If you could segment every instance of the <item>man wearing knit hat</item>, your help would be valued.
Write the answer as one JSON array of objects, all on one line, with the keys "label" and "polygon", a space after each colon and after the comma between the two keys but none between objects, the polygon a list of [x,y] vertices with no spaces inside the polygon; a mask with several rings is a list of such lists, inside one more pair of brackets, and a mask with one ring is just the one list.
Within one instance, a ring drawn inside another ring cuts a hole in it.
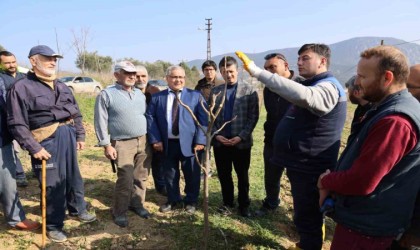
[{"label": "man wearing knit hat", "polygon": [[71,90],[63,83],[57,80],[55,71],[57,58],[63,58],[46,45],[38,45],[31,49],[28,56],[32,67],[26,78],[17,81],[11,88],[7,98],[8,124],[10,131],[18,143],[31,154],[32,167],[41,184],[42,159],[47,161],[46,201],[47,205],[47,235],[53,242],[63,242],[68,239],[63,229],[66,207],[70,216],[77,216],[81,222],[91,222],[96,220],[96,216],[87,212],[86,203],[84,199],[84,187],[77,160],[77,150],[84,149],[85,132],[82,122],[82,116]]}]

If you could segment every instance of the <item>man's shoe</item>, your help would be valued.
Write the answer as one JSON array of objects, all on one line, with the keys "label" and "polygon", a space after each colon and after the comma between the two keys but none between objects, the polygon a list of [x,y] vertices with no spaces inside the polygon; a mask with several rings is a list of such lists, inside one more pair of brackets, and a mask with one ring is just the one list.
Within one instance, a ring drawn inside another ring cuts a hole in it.
[{"label": "man's shoe", "polygon": [[27,177],[19,177],[17,178],[16,179],[16,183],[18,187],[24,187],[28,186],[28,182],[26,178]]},{"label": "man's shoe", "polygon": [[196,210],[196,205],[192,204],[188,204],[185,209],[187,213],[194,214]]},{"label": "man's shoe", "polygon": [[254,213],[256,217],[260,217],[265,216],[274,211],[276,210],[274,209],[270,209],[264,206],[262,206],[262,207],[254,212]]},{"label": "man's shoe", "polygon": [[128,225],[128,219],[126,214],[125,214],[118,216],[114,216],[114,223],[120,227],[127,227]]},{"label": "man's shoe", "polygon": [[132,207],[128,208],[139,216],[145,219],[147,219],[151,217],[151,215],[148,210],[143,207],[137,207],[139,208]]},{"label": "man's shoe", "polygon": [[88,223],[91,222],[96,221],[96,219],[97,219],[95,214],[88,213],[86,209],[85,211],[79,214],[69,214],[70,217],[76,217],[77,215],[77,219],[82,222]]},{"label": "man's shoe", "polygon": [[55,230],[53,231],[48,231],[47,234],[48,237],[51,241],[59,243],[67,241],[67,236],[64,232],[64,231],[59,230]]},{"label": "man's shoe", "polygon": [[159,208],[159,211],[163,213],[167,213],[171,211],[176,207],[177,203],[167,203],[163,205]]},{"label": "man's shoe", "polygon": [[227,205],[224,205],[220,206],[217,210],[217,212],[225,216],[231,215],[232,213],[232,208],[233,210],[234,206]]},{"label": "man's shoe", "polygon": [[243,208],[239,208],[239,213],[242,217],[246,217],[247,218],[251,217],[251,214],[248,207],[241,207]]},{"label": "man's shoe", "polygon": [[41,224],[38,222],[27,219],[24,219],[26,220],[20,222],[16,224],[13,228],[20,230],[28,231],[32,231],[37,229],[41,227]]}]

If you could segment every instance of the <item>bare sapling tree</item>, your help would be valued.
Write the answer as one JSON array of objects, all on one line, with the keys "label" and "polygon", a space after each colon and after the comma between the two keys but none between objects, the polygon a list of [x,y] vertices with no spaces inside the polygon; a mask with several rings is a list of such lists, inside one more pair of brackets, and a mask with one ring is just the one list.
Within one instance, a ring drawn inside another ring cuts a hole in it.
[{"label": "bare sapling tree", "polygon": [[90,38],[90,28],[82,27],[79,32],[76,31],[72,29],[71,30],[73,37],[73,39],[71,45],[77,56],[80,60],[81,64],[80,63],[80,68],[82,72],[82,74],[84,74],[86,69],[85,67],[86,59],[85,57],[87,52],[87,47],[88,41]]},{"label": "bare sapling tree", "polygon": [[[216,119],[220,113],[225,103],[226,97],[227,83],[226,81],[223,91],[211,95],[210,104],[206,105],[203,97],[200,102],[203,109],[206,113],[208,117],[208,124],[207,129],[200,123],[192,110],[180,100],[178,95],[176,95],[177,100],[181,106],[185,108],[190,114],[195,122],[198,126],[203,132],[206,136],[206,143],[204,151],[204,155],[201,160],[199,156],[197,151],[195,151],[195,157],[200,167],[204,173],[203,203],[204,217],[204,233],[203,237],[204,243],[204,249],[208,249],[209,227],[209,206],[208,201],[209,196],[208,175],[210,171],[211,159],[210,157],[211,143],[215,135],[216,135],[228,124],[235,120],[237,116],[234,116],[230,121],[225,121],[219,129],[215,130],[213,129]],[[220,104],[216,107],[217,103],[216,100],[221,94],[223,95]],[[225,69],[226,67],[226,58],[225,60]]]}]

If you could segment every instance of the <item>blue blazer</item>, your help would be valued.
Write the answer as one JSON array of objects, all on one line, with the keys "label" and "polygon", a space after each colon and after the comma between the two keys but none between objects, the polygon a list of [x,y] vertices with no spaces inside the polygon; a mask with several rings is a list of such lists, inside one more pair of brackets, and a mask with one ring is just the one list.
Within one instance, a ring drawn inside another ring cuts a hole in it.
[{"label": "blue blazer", "polygon": [[[168,152],[168,122],[166,118],[167,102],[169,91],[169,90],[164,90],[153,95],[146,112],[147,126],[148,140],[151,145],[158,142],[162,142],[166,156]],[[195,123],[190,113],[183,106],[179,105],[179,130],[180,132],[179,137],[182,154],[186,157],[194,156],[193,147],[197,144],[206,145],[206,138],[203,132]],[[202,99],[206,109],[208,105],[199,91],[192,90],[184,87],[181,96],[181,101],[191,109],[202,126],[207,130],[208,120],[207,114],[201,104]]]}]

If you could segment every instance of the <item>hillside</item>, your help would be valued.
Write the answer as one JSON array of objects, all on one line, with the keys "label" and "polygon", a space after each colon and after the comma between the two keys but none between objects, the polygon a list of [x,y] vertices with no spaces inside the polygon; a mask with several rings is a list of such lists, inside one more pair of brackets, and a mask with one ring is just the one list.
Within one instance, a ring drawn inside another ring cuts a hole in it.
[{"label": "hillside", "polygon": [[[332,51],[331,65],[330,69],[339,80],[344,84],[355,72],[357,63],[359,59],[359,54],[366,49],[380,44],[381,40],[384,40],[384,44],[389,45],[394,45],[401,49],[408,57],[410,64],[420,63],[420,44],[410,43],[399,39],[388,37],[357,37],[335,43],[329,44]],[[279,52],[285,55],[289,62],[290,68],[296,70],[297,58],[297,52],[300,47],[294,47],[292,48],[282,48],[269,50],[258,53],[248,53],[244,51],[252,59],[253,59],[258,66],[263,67],[264,63],[264,55],[275,52]],[[190,67],[195,66],[201,70],[201,64],[206,60],[202,59],[196,59],[187,63]],[[218,63],[224,55],[234,55],[234,50],[233,52],[215,56],[212,59]]]}]

